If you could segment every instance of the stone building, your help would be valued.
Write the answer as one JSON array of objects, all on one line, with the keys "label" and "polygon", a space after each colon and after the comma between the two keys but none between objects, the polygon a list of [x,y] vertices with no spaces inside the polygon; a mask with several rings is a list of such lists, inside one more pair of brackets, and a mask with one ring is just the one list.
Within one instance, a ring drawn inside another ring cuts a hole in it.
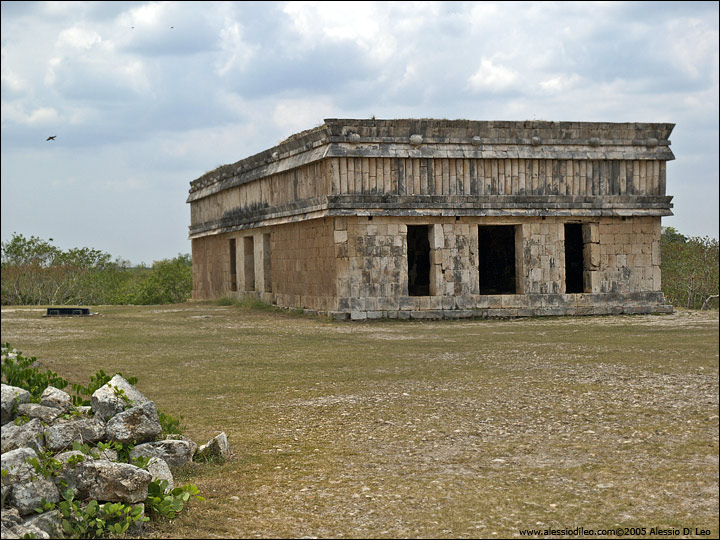
[{"label": "stone building", "polygon": [[250,294],[281,306],[321,312],[340,319],[563,315],[670,312],[659,286],[661,217],[671,215],[671,197],[666,196],[666,162],[674,158],[668,139],[674,124],[555,122],[535,121],[513,122],[420,119],[398,120],[326,119],[322,125],[292,136],[273,148],[206,174],[190,183],[192,250],[195,300]]}]

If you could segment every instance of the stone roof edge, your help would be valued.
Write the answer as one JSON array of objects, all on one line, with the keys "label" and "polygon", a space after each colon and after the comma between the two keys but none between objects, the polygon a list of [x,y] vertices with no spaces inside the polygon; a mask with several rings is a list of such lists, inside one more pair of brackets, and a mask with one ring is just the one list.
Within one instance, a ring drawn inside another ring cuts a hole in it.
[{"label": "stone roof edge", "polygon": [[287,158],[305,152],[312,150],[327,143],[327,126],[323,123],[321,126],[292,135],[277,145],[231,164],[226,164],[204,174],[198,178],[190,182],[191,187],[190,192],[197,191],[209,185],[221,182],[226,179]]}]

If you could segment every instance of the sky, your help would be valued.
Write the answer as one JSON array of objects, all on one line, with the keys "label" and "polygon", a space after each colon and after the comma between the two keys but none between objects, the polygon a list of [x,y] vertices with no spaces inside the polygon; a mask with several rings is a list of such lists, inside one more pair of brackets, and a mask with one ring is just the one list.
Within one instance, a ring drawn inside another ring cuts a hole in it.
[{"label": "sky", "polygon": [[718,236],[718,2],[137,2],[2,2],[1,172],[2,242],[16,233],[48,240],[60,248],[91,247],[138,265],[190,252],[188,182],[223,164],[232,163],[278,144],[291,134],[320,125],[325,118],[421,118],[675,123],[671,139],[676,160],[668,163],[667,193],[674,196],[674,215],[661,221],[688,236]]}]

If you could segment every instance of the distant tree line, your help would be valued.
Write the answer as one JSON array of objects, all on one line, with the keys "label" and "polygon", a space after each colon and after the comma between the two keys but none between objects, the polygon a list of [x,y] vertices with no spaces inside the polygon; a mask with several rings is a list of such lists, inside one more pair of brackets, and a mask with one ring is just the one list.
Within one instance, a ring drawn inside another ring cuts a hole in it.
[{"label": "distant tree line", "polygon": [[95,305],[118,304],[158,304],[182,302],[190,298],[192,291],[192,264],[190,254],[180,254],[175,258],[155,261],[151,267],[143,265],[133,266],[127,261],[117,259],[113,261],[111,255],[98,250],[87,248],[60,249],[52,244],[52,237],[47,241],[33,236],[26,238],[20,234],[14,233],[10,241],[2,242],[1,255],[1,305]]},{"label": "distant tree line", "polygon": [[719,258],[720,254],[718,240],[707,237],[687,237],[681,234],[673,227],[664,227],[661,236],[661,272],[662,290],[666,298],[673,306],[692,309],[711,308],[718,309],[719,279]]}]

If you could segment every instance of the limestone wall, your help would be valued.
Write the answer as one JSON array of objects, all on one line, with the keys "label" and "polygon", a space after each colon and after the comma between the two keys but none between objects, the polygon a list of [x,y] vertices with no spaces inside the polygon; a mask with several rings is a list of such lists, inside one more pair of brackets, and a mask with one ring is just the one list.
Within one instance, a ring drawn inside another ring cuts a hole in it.
[{"label": "limestone wall", "polygon": [[597,289],[601,292],[611,293],[618,292],[622,293],[640,291],[661,291],[660,265],[661,261],[660,245],[661,235],[661,222],[659,218],[637,217],[623,220],[601,219],[598,226],[598,241],[599,261],[597,282],[593,284],[593,290]]},{"label": "limestone wall", "polygon": [[273,295],[280,306],[302,308],[323,311],[337,310],[336,289],[336,267],[333,220],[329,218],[294,223],[272,227],[272,273]]},{"label": "limestone wall", "polygon": [[[578,294],[566,294],[565,229],[566,219],[551,217],[544,219],[509,217],[373,217],[351,216],[319,219],[193,239],[194,299],[250,294],[282,306],[326,312],[354,313],[357,317],[384,316],[399,312],[425,312],[436,315],[465,310],[466,314],[488,313],[502,316],[580,313],[609,313],[615,310],[666,309],[660,288],[660,219],[655,217],[574,219],[583,229],[584,291]],[[515,294],[479,294],[478,260],[481,255],[478,243],[478,225],[512,225],[515,229],[514,246],[517,281]],[[426,225],[430,249],[429,296],[411,296],[409,292],[407,229],[411,225]],[[232,287],[230,244],[235,239],[235,291]]]},{"label": "limestone wall", "polygon": [[[333,224],[331,219],[319,219],[270,227],[203,237],[193,240],[193,298],[197,300],[249,295],[283,306],[321,311],[331,311],[336,309],[336,267]],[[231,263],[231,240],[235,241],[235,264]],[[231,272],[232,268],[236,271],[234,281]]]},{"label": "limestone wall", "polygon": [[[660,288],[660,218],[601,218],[594,220],[573,220],[583,225],[584,292],[579,294],[566,294],[564,227],[568,220],[549,218],[542,220],[511,217],[489,218],[444,218],[344,217],[334,219],[335,252],[338,258],[337,272],[338,311],[354,312],[360,319],[368,313],[376,315],[392,311],[509,310],[495,313],[501,315],[530,315],[549,308],[554,314],[581,312],[608,313],[626,304],[627,310],[664,305]],[[478,225],[515,225],[515,238],[517,285],[515,294],[480,295],[478,283]],[[430,296],[409,296],[408,289],[407,227],[414,224],[428,225],[431,253]]]},{"label": "limestone wall", "polygon": [[227,237],[223,235],[215,235],[192,239],[193,282],[193,299],[202,300],[222,297],[230,291],[230,261]]}]

